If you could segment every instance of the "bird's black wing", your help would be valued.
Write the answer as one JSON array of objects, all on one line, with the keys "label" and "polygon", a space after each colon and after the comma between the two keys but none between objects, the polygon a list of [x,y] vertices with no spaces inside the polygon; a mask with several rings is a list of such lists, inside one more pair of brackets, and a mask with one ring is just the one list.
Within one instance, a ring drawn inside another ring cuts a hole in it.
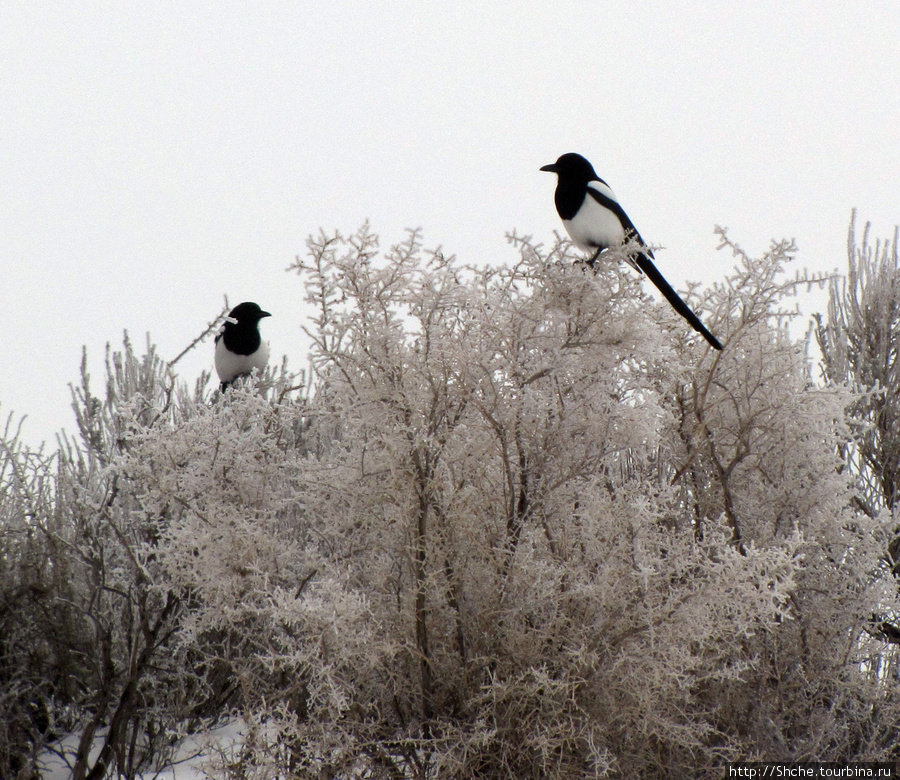
[{"label": "bird's black wing", "polygon": [[[646,247],[646,244],[629,218],[619,203],[614,199],[609,197],[603,193],[588,185],[587,192],[597,203],[617,216],[625,231],[626,235],[632,234],[641,245]],[[650,257],[654,257],[648,247],[647,251]]]},{"label": "bird's black wing", "polygon": [[646,251],[641,253],[634,258],[635,262],[641,271],[649,278],[670,304],[714,349],[722,351],[722,344],[710,333],[697,316],[680,297],[658,270],[653,262],[654,256],[618,202],[589,186],[586,191],[601,205],[616,214],[623,226],[627,237],[633,236]]}]

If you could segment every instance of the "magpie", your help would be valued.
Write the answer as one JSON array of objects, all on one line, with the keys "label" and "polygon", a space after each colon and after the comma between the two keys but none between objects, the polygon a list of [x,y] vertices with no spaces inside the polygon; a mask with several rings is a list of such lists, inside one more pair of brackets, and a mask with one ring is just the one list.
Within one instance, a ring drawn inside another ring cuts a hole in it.
[{"label": "magpie", "polygon": [[626,258],[630,265],[649,278],[672,306],[715,350],[722,350],[722,345],[707,329],[656,268],[653,253],[643,240],[606,182],[599,178],[589,160],[576,153],[565,153],[555,163],[544,166],[539,170],[558,174],[558,180],[555,195],[556,208],[573,243],[583,251],[594,251],[587,263],[592,269],[601,252],[633,238],[644,248],[635,258]]},{"label": "magpie", "polygon": [[250,374],[254,367],[261,371],[267,366],[269,354],[268,345],[262,341],[258,327],[261,319],[271,316],[270,312],[263,311],[255,302],[243,302],[231,310],[215,340],[215,367],[220,380],[222,393],[236,379]]}]

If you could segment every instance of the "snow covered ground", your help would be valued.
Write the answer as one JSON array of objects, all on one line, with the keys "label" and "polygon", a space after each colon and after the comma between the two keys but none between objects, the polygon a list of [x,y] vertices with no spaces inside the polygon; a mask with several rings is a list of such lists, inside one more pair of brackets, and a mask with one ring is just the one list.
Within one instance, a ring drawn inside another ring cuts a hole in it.
[{"label": "snow covered ground", "polygon": [[[204,769],[208,764],[211,756],[223,751],[228,752],[241,744],[243,723],[239,720],[235,720],[207,733],[186,738],[179,747],[172,760],[158,769],[145,772],[142,776],[142,780],[207,780],[210,776]],[[40,760],[42,780],[70,780],[73,760],[80,738],[80,734],[71,734],[58,742]],[[102,742],[103,734],[99,733],[94,742],[94,747],[91,754],[92,758],[99,752]]]}]

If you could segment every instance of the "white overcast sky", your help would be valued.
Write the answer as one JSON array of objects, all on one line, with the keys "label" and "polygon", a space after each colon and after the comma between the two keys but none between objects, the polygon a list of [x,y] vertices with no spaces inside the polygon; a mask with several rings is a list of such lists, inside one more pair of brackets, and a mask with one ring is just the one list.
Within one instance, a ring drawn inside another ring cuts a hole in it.
[{"label": "white overcast sky", "polygon": [[[103,345],[120,344],[123,329],[141,346],[148,331],[166,359],[173,358],[229,300],[255,300],[275,315],[263,324],[274,358],[286,353],[293,368],[304,366],[302,285],[284,269],[319,227],[352,232],[368,217],[386,245],[401,238],[406,227],[423,227],[427,246],[441,245],[465,261],[500,264],[514,258],[503,234],[512,228],[546,242],[561,227],[551,201],[556,178],[537,169],[568,150],[584,153],[614,190],[646,240],[661,246],[659,266],[677,288],[687,279],[710,283],[731,269],[731,256],[715,250],[714,224],[722,224],[746,248],[758,254],[773,238],[796,237],[799,266],[822,272],[845,266],[846,227],[853,206],[881,237],[900,221],[900,2],[892,1],[625,2],[390,2],[52,2],[3,0],[0,11],[0,415],[26,415],[25,440],[36,444],[61,428],[74,429],[67,383],[76,381],[82,344],[89,347],[96,391],[101,391]],[[208,342],[180,365],[181,376],[192,381],[212,360]]]}]

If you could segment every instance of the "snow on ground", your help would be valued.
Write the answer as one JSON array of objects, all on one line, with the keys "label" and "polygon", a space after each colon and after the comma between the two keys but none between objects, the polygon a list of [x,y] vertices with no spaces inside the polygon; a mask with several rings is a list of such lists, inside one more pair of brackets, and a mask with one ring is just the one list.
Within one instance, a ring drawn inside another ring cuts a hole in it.
[{"label": "snow on ground", "polygon": [[[230,751],[243,740],[243,721],[235,720],[215,729],[185,738],[177,749],[172,761],[156,770],[149,770],[142,775],[142,780],[207,780],[210,776],[203,770],[209,758],[221,750]],[[72,764],[81,734],[69,735],[53,745],[53,749],[45,753],[39,761],[42,780],[71,780]],[[91,754],[92,759],[99,752],[104,734],[100,732],[95,739]]]}]

